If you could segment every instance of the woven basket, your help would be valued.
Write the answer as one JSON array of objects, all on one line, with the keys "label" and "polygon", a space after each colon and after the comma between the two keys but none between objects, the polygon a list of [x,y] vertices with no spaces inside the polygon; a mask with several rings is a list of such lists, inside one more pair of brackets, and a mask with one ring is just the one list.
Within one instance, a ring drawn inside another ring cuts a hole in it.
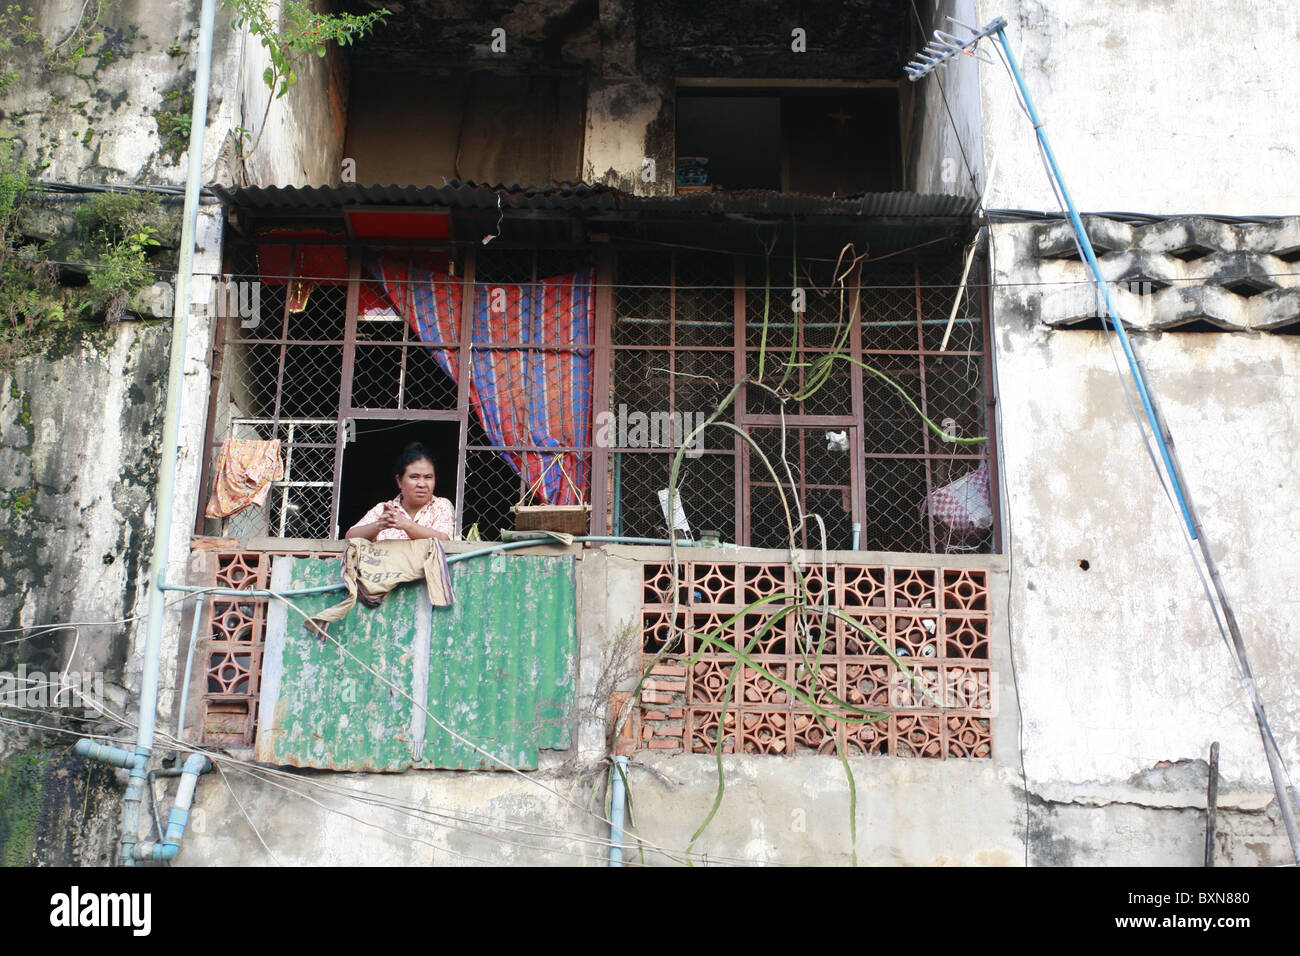
[{"label": "woven basket", "polygon": [[579,536],[587,534],[590,523],[591,505],[515,505],[510,509],[515,517],[515,531],[552,531]]},{"label": "woven basket", "polygon": [[559,465],[560,473],[568,483],[576,498],[581,498],[577,488],[561,461],[563,455],[557,455],[527,491],[520,502],[509,509],[515,516],[515,531],[550,531],[580,536],[586,534],[590,525],[591,504],[563,505],[546,504],[538,505],[525,504],[527,500],[535,495],[551,468]]}]

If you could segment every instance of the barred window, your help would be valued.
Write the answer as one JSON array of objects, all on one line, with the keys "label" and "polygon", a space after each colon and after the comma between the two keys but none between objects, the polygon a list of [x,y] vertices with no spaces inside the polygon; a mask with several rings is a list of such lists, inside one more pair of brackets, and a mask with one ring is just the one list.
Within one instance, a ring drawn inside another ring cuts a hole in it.
[{"label": "barred window", "polygon": [[992,442],[954,442],[988,435],[983,319],[978,295],[953,315],[958,263],[863,266],[836,284],[833,262],[801,263],[797,280],[762,258],[679,253],[620,256],[614,299],[611,414],[618,440],[610,454],[613,534],[661,537],[669,517],[659,495],[668,488],[675,452],[652,426],[638,432],[634,425],[666,419],[696,427],[711,415],[739,379],[748,381],[719,419],[691,442],[678,475],[681,513],[693,536],[715,530],[722,539],[760,547],[788,547],[792,537],[797,547],[915,552],[988,552],[994,547],[994,529],[935,513],[932,496],[988,463]]},{"label": "barred window", "polygon": [[[721,541],[763,547],[796,547],[931,553],[988,552],[996,548],[995,508],[982,296],[969,292],[954,313],[960,261],[866,261],[835,278],[835,262],[801,259],[792,277],[790,261],[689,250],[626,252],[600,257],[588,249],[347,248],[323,240],[283,243],[281,252],[246,252],[237,281],[261,282],[258,315],[229,314],[220,323],[210,409],[205,493],[211,491],[215,459],[225,438],[278,439],[285,467],[263,506],[198,525],[198,531],[226,536],[333,539],[378,500],[395,492],[387,466],[406,443],[417,439],[433,450],[440,494],[456,501],[458,530],[494,540],[514,522],[510,508],[543,487],[570,482],[593,506],[590,533],[663,540],[674,513],[666,496],[677,451],[686,442],[677,479],[677,523],[694,539],[713,532]],[[532,321],[557,277],[590,276],[590,325]],[[984,476],[984,521],[959,520],[935,503],[978,473]],[[494,389],[530,395],[527,420],[508,428],[484,409],[484,395]],[[524,324],[492,324],[496,296],[524,295]],[[701,427],[742,379],[745,383],[711,425]],[[384,278],[366,265],[377,255],[394,265]],[[419,288],[432,312],[419,312],[407,290]],[[564,427],[534,428],[533,411]]]}]

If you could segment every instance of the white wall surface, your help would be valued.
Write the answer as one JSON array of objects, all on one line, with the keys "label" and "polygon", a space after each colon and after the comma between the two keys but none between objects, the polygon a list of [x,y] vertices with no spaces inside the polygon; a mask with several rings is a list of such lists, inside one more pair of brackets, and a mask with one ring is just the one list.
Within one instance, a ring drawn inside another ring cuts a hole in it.
[{"label": "white wall surface", "polygon": [[[1293,4],[1203,0],[982,0],[977,4],[980,26],[1000,15],[1008,20],[1007,34],[1076,203],[1083,211],[1135,211],[1154,214],[1207,213],[1239,215],[1300,214],[1300,112],[1291,107],[1300,95],[1300,9]],[[1001,66],[981,68],[986,166],[997,164],[989,208],[1056,209],[1036,148],[1031,125],[1018,108],[1010,78]]]},{"label": "white wall surface", "polygon": [[[1212,741],[1219,740],[1225,788],[1272,796],[1259,734],[1227,650],[1221,641],[1183,538],[1178,515],[1164,497],[1120,385],[1111,351],[1101,331],[1052,331],[1041,324],[1028,287],[1014,285],[1029,272],[1026,225],[995,228],[996,282],[995,325],[1001,437],[1011,563],[1010,614],[1024,708],[1025,757],[1031,790],[1057,799],[1122,793],[1162,761],[1206,759]],[[1275,733],[1292,767],[1300,765],[1300,702],[1291,680],[1300,664],[1300,599],[1293,584],[1300,576],[1300,510],[1294,502],[1300,447],[1293,438],[1300,427],[1300,352],[1292,335],[1172,332],[1133,336],[1150,385],[1168,421],[1189,488],[1239,620]]]}]

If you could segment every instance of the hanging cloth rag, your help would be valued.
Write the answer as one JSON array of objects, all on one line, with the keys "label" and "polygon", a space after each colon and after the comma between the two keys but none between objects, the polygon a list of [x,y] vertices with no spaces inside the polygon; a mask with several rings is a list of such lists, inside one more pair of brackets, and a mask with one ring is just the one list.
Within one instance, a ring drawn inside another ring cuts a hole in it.
[{"label": "hanging cloth rag", "polygon": [[226,439],[222,445],[216,465],[216,473],[211,496],[205,510],[206,518],[223,518],[243,510],[251,504],[264,505],[271,482],[282,479],[284,473],[279,440]]},{"label": "hanging cloth rag", "polygon": [[988,464],[986,459],[975,469],[947,485],[932,492],[922,501],[919,514],[923,517],[928,512],[952,531],[963,533],[988,529],[992,524],[992,514],[990,502],[990,484]]},{"label": "hanging cloth rag", "polygon": [[345,617],[359,598],[365,606],[377,607],[394,587],[404,582],[424,579],[432,606],[450,606],[454,598],[445,554],[438,539],[392,540],[376,543],[360,538],[349,539],[343,563],[343,580],[348,592],[344,600],[314,616],[304,625],[308,631],[324,639],[325,625]]}]

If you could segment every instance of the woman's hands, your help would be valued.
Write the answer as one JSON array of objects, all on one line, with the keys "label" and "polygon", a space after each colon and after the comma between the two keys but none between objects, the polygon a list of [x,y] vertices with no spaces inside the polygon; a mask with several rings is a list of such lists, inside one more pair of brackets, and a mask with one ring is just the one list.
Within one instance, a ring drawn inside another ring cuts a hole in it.
[{"label": "woman's hands", "polygon": [[412,531],[419,528],[411,517],[402,506],[391,502],[386,502],[378,523],[382,529],[394,528],[400,530],[413,537]]},{"label": "woman's hands", "polygon": [[404,533],[406,537],[413,540],[417,539],[436,538],[449,541],[450,536],[446,533],[417,524],[410,514],[399,503],[385,502],[377,519],[369,524],[356,524],[344,533],[344,538],[360,537],[374,542],[380,533],[389,529],[395,529]]},{"label": "woman's hands", "polygon": [[417,524],[407,511],[400,505],[389,501],[384,508],[384,512],[380,519],[379,524],[384,528],[394,528],[403,532],[412,540],[430,538],[449,539],[448,534]]}]

